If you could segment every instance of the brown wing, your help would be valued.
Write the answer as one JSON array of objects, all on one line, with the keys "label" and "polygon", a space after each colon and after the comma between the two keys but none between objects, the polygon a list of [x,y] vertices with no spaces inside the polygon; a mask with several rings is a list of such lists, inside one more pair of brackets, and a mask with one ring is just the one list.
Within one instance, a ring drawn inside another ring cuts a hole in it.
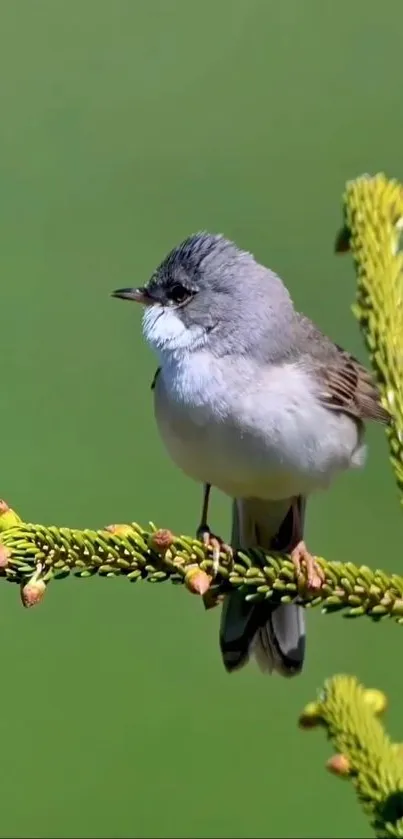
[{"label": "brown wing", "polygon": [[346,413],[358,420],[373,420],[385,423],[390,423],[390,415],[381,405],[380,393],[370,372],[353,356],[335,344],[337,351],[337,356],[320,369],[321,392],[320,396],[322,401],[328,408]]}]

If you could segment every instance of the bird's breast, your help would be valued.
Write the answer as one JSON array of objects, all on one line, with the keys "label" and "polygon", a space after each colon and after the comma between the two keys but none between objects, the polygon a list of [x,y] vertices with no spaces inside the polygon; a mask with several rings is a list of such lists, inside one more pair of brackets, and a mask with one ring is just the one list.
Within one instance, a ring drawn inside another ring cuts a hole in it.
[{"label": "bird's breast", "polygon": [[235,364],[226,360],[214,360],[201,352],[197,359],[190,358],[186,362],[164,365],[155,387],[155,414],[159,430],[166,447],[175,464],[191,477],[201,482],[211,483],[232,496],[251,496],[275,499],[308,492],[327,484],[335,472],[348,468],[358,439],[356,426],[349,418],[332,412],[322,406],[314,395],[310,382],[298,367],[290,364],[262,369],[249,365],[244,359]]}]

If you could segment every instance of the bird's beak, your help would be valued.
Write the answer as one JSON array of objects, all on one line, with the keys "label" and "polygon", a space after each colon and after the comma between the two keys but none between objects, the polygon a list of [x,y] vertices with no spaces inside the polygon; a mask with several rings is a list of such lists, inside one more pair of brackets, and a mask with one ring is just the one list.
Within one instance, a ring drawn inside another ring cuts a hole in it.
[{"label": "bird's beak", "polygon": [[151,296],[143,286],[139,288],[126,288],[115,290],[111,293],[111,296],[117,298],[134,301],[140,303],[144,305],[152,305],[154,301]]}]

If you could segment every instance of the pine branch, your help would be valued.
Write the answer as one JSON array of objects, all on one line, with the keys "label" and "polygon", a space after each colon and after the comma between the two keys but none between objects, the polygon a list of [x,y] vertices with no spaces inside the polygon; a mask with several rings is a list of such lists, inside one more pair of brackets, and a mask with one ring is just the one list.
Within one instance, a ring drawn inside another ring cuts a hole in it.
[{"label": "pine branch", "polygon": [[[383,174],[372,178],[364,176],[348,183],[344,197],[345,224],[337,239],[336,250],[340,252],[352,250],[357,276],[357,293],[354,311],[365,339],[374,372],[381,390],[384,404],[393,419],[387,431],[391,463],[403,504],[403,328],[402,283],[403,256],[399,251],[400,233],[403,226],[403,187],[395,181],[388,181]],[[322,724],[337,753],[326,764],[330,772],[350,778],[377,837],[403,837],[403,745],[392,743],[377,717],[386,708],[386,697],[378,691],[364,689],[354,677],[336,676],[327,681],[317,701],[307,706],[300,717],[300,726],[307,728]]]},{"label": "pine branch", "polygon": [[396,744],[391,741],[378,717],[385,710],[387,702],[385,695],[379,691],[365,689],[355,677],[339,675],[328,680],[317,700],[306,706],[300,717],[299,722],[302,728],[324,727],[328,738],[332,743],[336,753],[326,764],[326,769],[339,776],[349,778],[352,782],[359,800],[377,837],[403,837],[403,744]]},{"label": "pine branch", "polygon": [[349,617],[368,616],[376,621],[391,616],[399,623],[403,623],[403,578],[349,563],[332,562],[318,559],[325,580],[319,591],[308,590],[305,580],[297,577],[295,567],[289,558],[258,549],[237,553],[233,561],[223,552],[217,577],[212,581],[212,558],[201,542],[186,536],[175,536],[168,530],[145,530],[137,524],[112,526],[104,530],[92,531],[24,523],[3,501],[0,510],[0,577],[21,586],[24,605],[32,605],[39,600],[49,580],[64,578],[72,572],[80,578],[97,574],[104,577],[123,576],[133,582],[143,579],[156,583],[170,579],[173,583],[184,583],[190,591],[200,594],[210,588],[219,595],[233,588],[240,588],[248,600],[270,599],[274,602],[290,602],[296,600],[306,607],[321,606],[326,613],[344,610]]},{"label": "pine branch", "polygon": [[403,270],[403,255],[399,250],[401,232],[403,228],[403,187],[399,182],[387,179],[382,173],[374,177],[363,176],[347,183],[344,198],[344,212],[345,224],[337,239],[336,250],[341,251],[351,250],[354,260],[357,278],[356,302],[353,311],[358,320],[370,357],[371,364],[382,393],[384,405],[390,412],[393,420],[387,431],[391,461],[399,491],[403,493]]}]

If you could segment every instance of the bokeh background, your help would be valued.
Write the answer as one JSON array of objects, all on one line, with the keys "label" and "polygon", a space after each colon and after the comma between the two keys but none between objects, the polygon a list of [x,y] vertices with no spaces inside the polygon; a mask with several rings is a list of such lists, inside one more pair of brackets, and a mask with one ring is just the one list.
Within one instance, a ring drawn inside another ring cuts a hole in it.
[{"label": "bokeh background", "polygon": [[[112,288],[144,282],[170,247],[200,227],[226,233],[284,276],[298,305],[338,342],[365,359],[361,338],[350,310],[355,285],[351,261],[332,254],[345,180],[366,171],[402,177],[401,37],[403,12],[402,2],[295,0],[274,3],[262,0],[2,0],[0,14],[1,494],[29,520],[90,527],[134,519],[193,533],[197,521],[201,493],[169,461],[156,434],[149,387],[156,363],[141,339],[140,312],[109,298]],[[393,623],[379,625],[310,613],[306,672],[296,681],[263,678],[253,665],[230,679],[221,666],[217,642],[219,609],[206,614],[200,602],[171,586],[131,586],[124,580],[69,580],[53,584],[41,608],[23,612],[15,589],[1,586],[0,837],[365,837],[369,830],[349,787],[328,776],[323,767],[330,751],[321,733],[304,734],[297,729],[297,714],[330,674],[349,671],[390,694],[388,727],[402,739],[402,633]],[[312,549],[328,557],[401,569],[403,525],[381,431],[370,429],[370,456],[366,472],[348,476],[309,505],[308,538]],[[229,502],[215,494],[211,521],[218,532],[228,535]]]}]

